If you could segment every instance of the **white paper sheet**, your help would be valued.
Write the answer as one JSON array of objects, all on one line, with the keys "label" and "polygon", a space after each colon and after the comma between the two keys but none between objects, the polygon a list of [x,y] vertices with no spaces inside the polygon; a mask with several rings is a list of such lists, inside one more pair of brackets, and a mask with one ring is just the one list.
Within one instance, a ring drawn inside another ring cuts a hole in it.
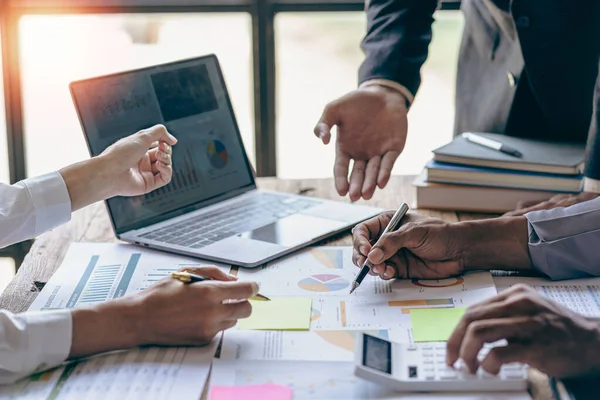
[{"label": "white paper sheet", "polygon": [[[209,346],[198,348],[146,348],[108,354],[68,364],[64,367],[24,380],[12,386],[0,387],[0,398],[36,400],[122,399],[129,400],[197,400],[202,393],[218,342],[216,338]],[[120,244],[74,243],[70,247],[60,267],[31,306],[29,310],[45,310],[82,307],[137,292],[153,284],[173,271],[186,266],[208,265],[194,259],[141,249],[135,246]],[[220,267],[228,273],[230,267]]]},{"label": "white paper sheet", "polygon": [[315,362],[281,361],[218,360],[214,360],[211,378],[211,386],[255,385],[270,383],[286,385],[292,387],[294,400],[368,399],[409,400],[425,399],[448,400],[529,400],[531,396],[522,392],[474,394],[464,393],[447,393],[405,394],[393,393],[378,385],[355,377],[353,373],[353,364],[348,362]]}]

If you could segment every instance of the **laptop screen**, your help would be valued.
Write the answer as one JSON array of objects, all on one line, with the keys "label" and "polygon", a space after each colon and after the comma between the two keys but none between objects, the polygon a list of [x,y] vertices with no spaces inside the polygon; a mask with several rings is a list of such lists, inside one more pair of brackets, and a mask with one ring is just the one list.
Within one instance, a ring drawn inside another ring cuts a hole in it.
[{"label": "laptop screen", "polygon": [[254,186],[254,177],[245,152],[219,65],[216,56],[204,57],[156,66],[128,72],[71,83],[71,91],[85,134],[91,154],[95,156],[121,138],[159,123],[164,125],[178,139],[178,143],[173,149],[173,179],[168,185],[146,195],[135,197],[117,197],[107,201],[115,229],[119,233],[158,222],[197,208],[222,195],[242,188]]}]

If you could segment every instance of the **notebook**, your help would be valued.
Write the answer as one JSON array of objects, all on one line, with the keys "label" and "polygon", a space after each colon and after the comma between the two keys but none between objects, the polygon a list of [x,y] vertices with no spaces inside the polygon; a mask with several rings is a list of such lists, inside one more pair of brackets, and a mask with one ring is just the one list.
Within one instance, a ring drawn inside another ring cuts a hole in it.
[{"label": "notebook", "polygon": [[523,189],[562,192],[575,192],[580,191],[583,183],[583,175],[564,175],[490,168],[468,166],[430,161],[425,168],[426,180],[430,182],[452,184]]},{"label": "notebook", "polygon": [[582,173],[585,154],[585,144],[580,144],[556,142],[544,142],[535,140],[512,137],[500,134],[482,133],[476,134],[502,143],[518,150],[523,154],[522,158],[513,157],[468,141],[462,136],[455,137],[453,141],[446,145],[434,150],[434,161],[490,168],[496,168],[545,173],[571,175],[577,175]]}]

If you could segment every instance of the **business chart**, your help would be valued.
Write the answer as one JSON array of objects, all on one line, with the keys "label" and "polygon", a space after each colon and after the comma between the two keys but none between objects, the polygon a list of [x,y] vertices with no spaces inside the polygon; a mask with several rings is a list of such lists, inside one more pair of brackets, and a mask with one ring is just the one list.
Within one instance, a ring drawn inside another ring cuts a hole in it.
[{"label": "business chart", "polygon": [[539,293],[578,313],[588,316],[595,317],[600,317],[600,285],[598,279],[590,278],[577,279],[559,282],[553,281],[543,278],[539,278],[527,277],[523,278],[507,277],[498,277],[494,279],[498,282],[499,289],[505,290],[518,283],[525,283],[531,286]]},{"label": "business chart", "polygon": [[[204,386],[197,382],[205,382],[218,342],[216,338],[209,346],[198,348],[162,348],[150,347],[108,354],[70,363],[65,366],[22,380],[15,385],[0,387],[0,398],[9,398],[21,400],[66,400],[118,398],[128,400],[195,400],[200,397]],[[194,259],[143,249],[132,245],[101,243],[73,243],[70,247],[61,265],[31,306],[29,310],[45,310],[81,307],[131,294],[149,287],[175,270],[204,265]],[[230,267],[218,266],[226,273]]]},{"label": "business chart", "polygon": [[[359,331],[350,330],[310,331],[268,331],[233,330],[226,332],[226,338],[223,342],[220,355],[220,359],[261,360],[286,360],[309,361],[352,361],[354,357],[354,349],[356,337]],[[385,328],[378,330],[366,330],[366,332],[379,337],[387,339],[391,339],[391,332]]]},{"label": "business chart", "polygon": [[[61,267],[47,285],[53,295],[46,299],[42,296],[38,296],[31,307],[42,310],[81,307],[121,297],[128,293],[132,293],[145,289],[171,273],[182,268],[206,265],[194,259],[170,255],[164,253],[147,250],[142,250],[138,247],[128,245],[80,243],[71,246]],[[75,281],[67,276],[79,276]],[[73,273],[74,269],[83,273]],[[223,269],[228,272],[228,267]]]},{"label": "business chart", "polygon": [[224,144],[219,140],[214,139],[208,142],[206,146],[206,153],[210,163],[214,168],[218,169],[222,169],[227,165],[229,157],[227,150]]},{"label": "business chart", "polygon": [[476,400],[531,400],[528,393],[475,393],[471,394],[463,393],[445,394],[441,393],[407,394],[394,393],[377,384],[355,377],[353,371],[354,366],[352,362],[268,361],[240,360],[214,360],[211,376],[211,386],[256,385],[270,383],[275,383],[292,387],[293,400],[368,399],[397,399]]},{"label": "business chart", "polygon": [[316,275],[312,275],[299,281],[298,286],[302,289],[313,292],[333,292],[343,290],[349,288],[350,282],[341,276],[332,274],[318,274]]}]

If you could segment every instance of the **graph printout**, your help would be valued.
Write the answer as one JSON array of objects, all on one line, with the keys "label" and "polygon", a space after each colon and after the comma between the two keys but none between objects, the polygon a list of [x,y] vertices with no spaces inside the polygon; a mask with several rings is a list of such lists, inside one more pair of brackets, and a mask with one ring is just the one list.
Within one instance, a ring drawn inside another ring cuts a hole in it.
[{"label": "graph printout", "polygon": [[[31,377],[11,386],[0,386],[0,399],[53,400],[106,399],[183,400],[200,398],[218,341],[214,341],[210,346],[199,348],[146,348],[108,354],[72,363]],[[83,307],[121,297],[145,289],[180,268],[200,266],[206,264],[194,259],[170,255],[124,244],[74,243],[70,247],[60,267],[33,303],[29,310],[46,310]],[[230,267],[220,267],[228,273]]]}]

